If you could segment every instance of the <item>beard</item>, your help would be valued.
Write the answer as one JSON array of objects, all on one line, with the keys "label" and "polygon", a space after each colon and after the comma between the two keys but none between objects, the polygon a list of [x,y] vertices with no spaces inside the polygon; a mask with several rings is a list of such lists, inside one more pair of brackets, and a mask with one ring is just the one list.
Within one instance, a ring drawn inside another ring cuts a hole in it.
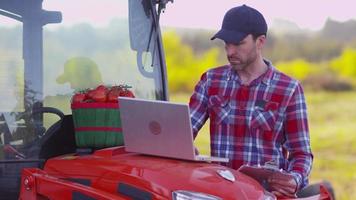
[{"label": "beard", "polygon": [[235,57],[229,56],[231,57],[228,57],[229,62],[232,67],[236,70],[244,70],[248,67],[249,63],[249,62],[244,61],[241,59]]},{"label": "beard", "polygon": [[256,47],[254,47],[245,55],[247,55],[244,59],[242,56],[240,57],[233,55],[227,57],[228,60],[230,64],[233,68],[234,69],[238,71],[245,70],[253,63],[257,60],[257,52]]}]

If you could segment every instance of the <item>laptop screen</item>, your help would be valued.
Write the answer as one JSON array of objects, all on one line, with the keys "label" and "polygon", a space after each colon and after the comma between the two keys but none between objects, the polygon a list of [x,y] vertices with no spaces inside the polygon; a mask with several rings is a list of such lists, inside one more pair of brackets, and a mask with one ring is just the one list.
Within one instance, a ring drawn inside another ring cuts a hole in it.
[{"label": "laptop screen", "polygon": [[194,153],[193,138],[188,105],[161,101],[130,98],[119,97],[119,107],[125,145],[126,151],[168,157],[183,159],[194,160],[195,155]]}]

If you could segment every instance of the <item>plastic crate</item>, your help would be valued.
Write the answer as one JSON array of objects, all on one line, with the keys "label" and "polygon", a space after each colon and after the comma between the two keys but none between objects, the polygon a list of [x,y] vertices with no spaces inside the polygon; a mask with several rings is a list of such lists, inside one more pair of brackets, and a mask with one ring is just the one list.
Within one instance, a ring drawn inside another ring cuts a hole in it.
[{"label": "plastic crate", "polygon": [[71,105],[74,125],[75,129],[75,133],[76,143],[77,147],[90,148],[100,148],[116,146],[120,146],[124,144],[123,139],[119,107],[118,103],[72,103]]}]

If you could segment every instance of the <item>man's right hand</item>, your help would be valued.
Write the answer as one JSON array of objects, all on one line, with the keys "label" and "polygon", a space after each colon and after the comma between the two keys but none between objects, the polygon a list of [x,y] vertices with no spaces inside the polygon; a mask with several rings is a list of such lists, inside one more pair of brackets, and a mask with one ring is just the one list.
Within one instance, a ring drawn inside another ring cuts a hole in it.
[{"label": "man's right hand", "polygon": [[292,175],[291,174],[283,173],[283,175],[282,175],[278,173],[274,173],[268,180],[269,188],[270,186],[270,191],[274,194],[279,197],[283,196],[286,197],[296,198],[296,195],[295,195],[298,186],[296,181]]}]

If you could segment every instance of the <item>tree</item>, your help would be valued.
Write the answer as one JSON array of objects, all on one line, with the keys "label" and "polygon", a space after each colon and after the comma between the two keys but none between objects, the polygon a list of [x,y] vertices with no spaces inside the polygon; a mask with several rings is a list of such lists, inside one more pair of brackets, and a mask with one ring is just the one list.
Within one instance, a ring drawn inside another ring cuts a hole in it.
[{"label": "tree", "polygon": [[301,81],[305,80],[309,75],[315,74],[319,71],[320,71],[316,64],[310,63],[302,59],[297,59],[295,60],[294,60],[286,62],[278,62],[276,65],[278,69],[286,74],[295,78]]},{"label": "tree", "polygon": [[343,77],[350,78],[354,80],[352,81],[356,81],[356,49],[346,48],[342,53],[340,57],[336,58],[331,61],[331,67],[332,69]]},{"label": "tree", "polygon": [[167,72],[168,76],[168,82],[169,88],[171,92],[192,92],[195,85],[199,79],[201,74],[208,69],[219,64],[218,63],[219,52],[218,48],[211,48],[207,50],[200,56],[195,56],[195,52],[193,51],[191,46],[182,43],[180,36],[174,31],[166,31],[163,35],[163,42],[166,55]]}]

